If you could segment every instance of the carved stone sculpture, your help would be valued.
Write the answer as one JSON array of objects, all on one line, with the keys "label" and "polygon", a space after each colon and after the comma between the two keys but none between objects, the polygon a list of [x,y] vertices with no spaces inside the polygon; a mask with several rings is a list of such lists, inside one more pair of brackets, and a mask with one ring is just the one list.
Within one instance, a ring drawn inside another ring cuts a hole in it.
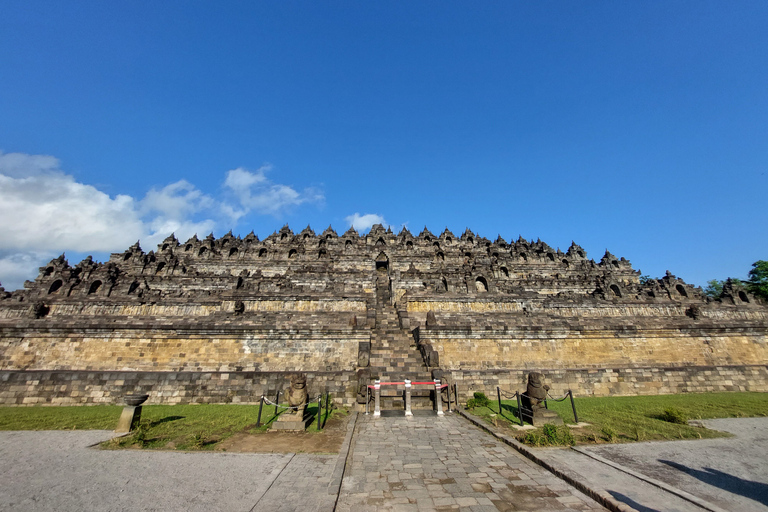
[{"label": "carved stone sculpture", "polygon": [[538,426],[546,424],[562,425],[563,421],[558,414],[545,408],[545,401],[550,387],[544,383],[544,377],[541,373],[533,372],[528,375],[528,381],[526,391],[522,396],[521,405],[521,411],[522,419],[529,422],[534,426]]},{"label": "carved stone sculpture", "polygon": [[294,408],[296,408],[296,414],[302,417],[308,403],[307,380],[306,374],[302,373],[291,375],[291,384],[288,395],[289,405]]},{"label": "carved stone sculpture", "polygon": [[290,386],[287,392],[288,403],[291,408],[282,413],[272,425],[271,429],[276,430],[281,430],[304,431],[307,425],[312,420],[312,416],[307,414],[308,397],[307,384],[307,376],[303,373],[297,373],[290,376]]},{"label": "carved stone sculpture", "polygon": [[523,397],[522,403],[523,407],[534,411],[543,407],[542,403],[546,398],[550,387],[544,383],[544,377],[541,373],[533,372],[528,375],[528,381],[525,395]]}]

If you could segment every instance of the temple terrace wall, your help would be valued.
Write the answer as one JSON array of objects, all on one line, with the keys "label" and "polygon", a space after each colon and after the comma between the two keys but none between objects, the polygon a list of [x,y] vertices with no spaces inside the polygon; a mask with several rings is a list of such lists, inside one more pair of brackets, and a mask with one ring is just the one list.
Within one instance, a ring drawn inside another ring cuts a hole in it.
[{"label": "temple terrace wall", "polygon": [[[274,401],[277,391],[284,392],[290,385],[290,372],[196,372],[192,371],[170,372],[84,371],[0,371],[0,404],[22,406],[45,405],[79,405],[122,404],[122,396],[126,394],[150,394],[147,404],[214,403],[258,404],[262,394]],[[310,398],[329,391],[337,404],[350,406],[354,403],[357,386],[357,380],[354,372],[306,372]]]},{"label": "temple terrace wall", "polygon": [[[131,393],[150,393],[149,404],[212,403],[258,404],[262,393],[273,400],[278,390],[283,391],[289,386],[290,372],[131,372],[109,371],[0,371],[0,404],[21,406],[121,404],[121,396]],[[687,367],[539,369],[545,375],[553,396],[560,396],[570,389],[578,396],[618,396],[737,391],[768,392],[768,367],[761,365],[738,365],[734,366]],[[471,398],[473,392],[482,391],[492,397],[497,385],[504,391],[524,390],[528,370],[454,370],[449,372],[459,391],[461,401]],[[310,397],[328,391],[339,405],[354,406],[358,379],[353,371],[342,372],[307,372]]]},{"label": "temple terrace wall", "polygon": [[370,331],[363,330],[315,331],[311,330],[191,329],[17,329],[5,328],[0,339],[0,370],[77,370],[100,371],[199,371],[212,372],[257,371],[350,371],[356,368],[360,343],[370,343]]},{"label": "temple terrace wall", "polygon": [[[550,394],[555,397],[561,396],[570,388],[576,396],[624,396],[737,391],[768,392],[768,368],[764,365],[738,365],[734,366],[682,367],[610,368],[555,369],[539,368],[551,387]],[[481,391],[494,398],[497,385],[506,392],[525,391],[528,370],[454,370],[449,372],[458,387],[460,400],[465,401],[476,391]]]}]

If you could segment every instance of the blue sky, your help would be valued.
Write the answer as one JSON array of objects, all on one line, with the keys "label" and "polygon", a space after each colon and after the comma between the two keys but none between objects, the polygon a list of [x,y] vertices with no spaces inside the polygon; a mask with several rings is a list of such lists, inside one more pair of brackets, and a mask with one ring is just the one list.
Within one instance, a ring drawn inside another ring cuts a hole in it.
[{"label": "blue sky", "polygon": [[287,223],[297,232],[310,224],[318,233],[331,224],[340,234],[353,222],[363,231],[375,220],[414,232],[470,229],[487,238],[538,239],[565,250],[573,239],[599,260],[606,248],[653,278],[669,271],[698,286],[713,278],[744,277],[754,261],[768,258],[768,213],[762,202],[768,181],[768,2],[745,2],[463,2],[78,2],[0,1],[0,281],[9,290],[36,276],[38,267],[64,251],[73,265],[89,253],[101,261],[139,240],[147,251],[173,230],[180,236],[254,232],[263,238]]}]

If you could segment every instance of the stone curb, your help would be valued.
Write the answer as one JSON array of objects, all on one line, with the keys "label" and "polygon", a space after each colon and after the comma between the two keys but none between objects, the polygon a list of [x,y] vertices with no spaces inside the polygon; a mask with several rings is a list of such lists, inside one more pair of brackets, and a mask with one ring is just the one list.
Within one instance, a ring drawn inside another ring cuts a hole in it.
[{"label": "stone curb", "polygon": [[671,486],[663,482],[640,473],[596,454],[591,453],[586,450],[572,446],[571,449],[591,458],[632,476],[638,479],[660,488],[665,491],[675,495],[700,507],[711,512],[729,512],[689,493]]},{"label": "stone curb", "polygon": [[622,503],[606,492],[591,487],[576,474],[568,470],[557,468],[537,456],[531,449],[514,439],[492,430],[490,426],[484,423],[481,419],[458,408],[456,412],[474,424],[513,448],[529,459],[541,466],[568,483],[613,512],[639,512],[625,503]]},{"label": "stone curb", "polygon": [[348,462],[351,444],[356,425],[358,415],[358,411],[353,411],[347,425],[347,431],[338,456],[333,472],[331,481],[328,486],[328,494],[332,495],[335,494],[338,500],[344,473]]}]

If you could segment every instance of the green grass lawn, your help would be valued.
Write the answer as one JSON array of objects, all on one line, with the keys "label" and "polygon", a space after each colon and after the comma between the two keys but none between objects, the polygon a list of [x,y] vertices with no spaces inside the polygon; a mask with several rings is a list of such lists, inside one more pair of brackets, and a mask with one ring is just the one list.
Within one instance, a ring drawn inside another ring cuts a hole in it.
[{"label": "green grass lawn", "polygon": [[[624,442],[654,440],[692,439],[720,437],[728,434],[663,420],[666,410],[687,419],[699,419],[768,416],[768,393],[744,393],[711,393],[647,396],[619,397],[576,397],[574,401],[580,422],[590,423],[589,427],[571,428],[572,439],[576,444],[609,442]],[[516,401],[502,401],[502,413],[499,414],[498,401],[491,400],[488,407],[477,407],[469,411],[501,426],[519,424]],[[573,423],[574,419],[570,403],[567,399],[561,402],[548,401],[549,408],[559,413],[566,423]],[[547,444],[544,440],[536,438],[540,432],[526,438],[525,433],[518,436],[522,441],[532,444]],[[552,444],[570,444],[566,442]]]},{"label": "green grass lawn", "polygon": [[[145,405],[142,409],[141,426],[135,433],[104,444],[106,448],[121,448],[135,446],[146,448],[191,449],[213,449],[214,445],[238,432],[246,431],[253,433],[264,432],[275,418],[275,407],[265,405],[262,411],[261,426],[256,427],[259,405],[206,404],[189,405]],[[59,407],[0,407],[0,430],[32,430],[115,429],[123,406],[63,406]],[[307,430],[316,431],[317,402],[308,404],[308,412],[314,417]],[[323,423],[337,410],[327,414],[323,409]]]}]

